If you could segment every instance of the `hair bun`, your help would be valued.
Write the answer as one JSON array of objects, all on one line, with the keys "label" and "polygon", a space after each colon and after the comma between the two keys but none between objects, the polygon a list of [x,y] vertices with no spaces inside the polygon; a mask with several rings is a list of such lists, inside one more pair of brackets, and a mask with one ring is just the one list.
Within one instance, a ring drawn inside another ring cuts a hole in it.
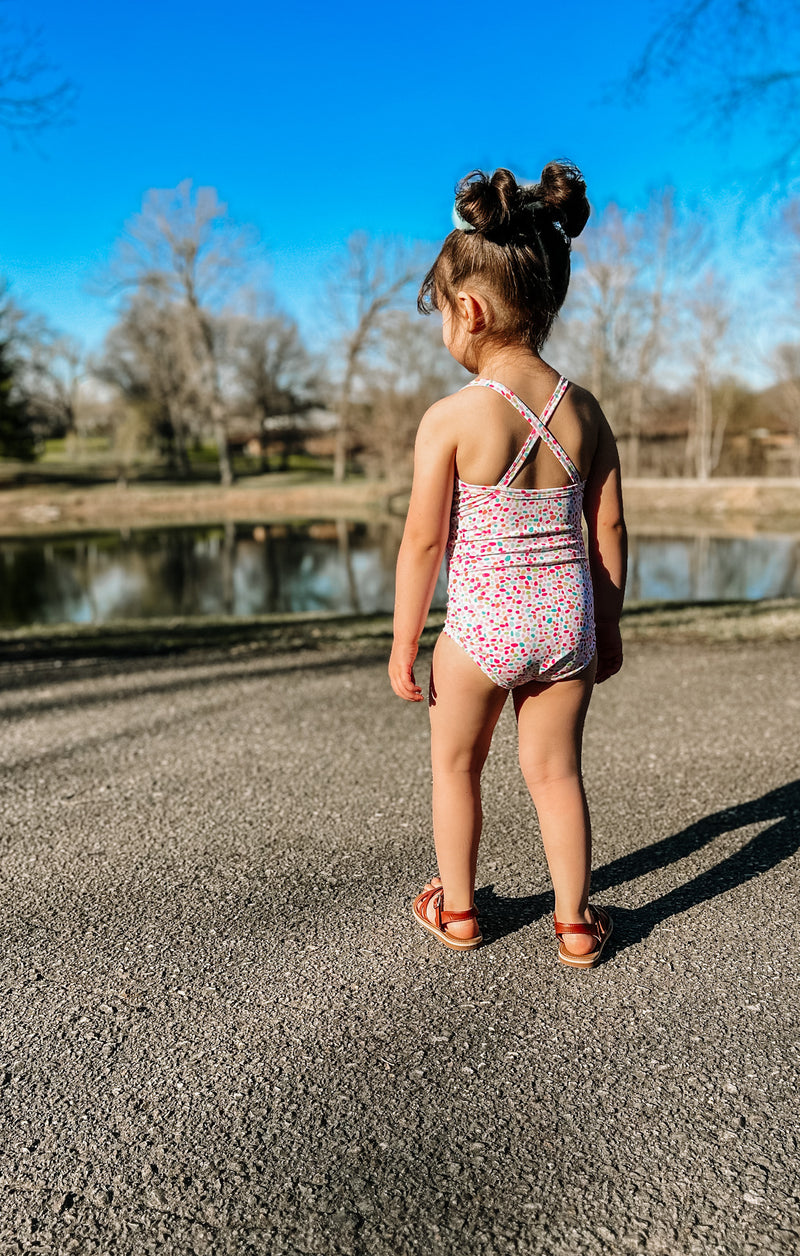
[{"label": "hair bun", "polygon": [[578,168],[567,162],[550,162],[543,169],[539,183],[529,190],[530,199],[540,201],[553,219],[570,239],[577,237],[585,226],[591,211],[586,195],[586,185]]},{"label": "hair bun", "polygon": [[531,214],[542,214],[559,225],[566,236],[571,239],[579,235],[587,222],[590,212],[585,183],[577,167],[567,162],[550,162],[544,168],[538,184],[521,187],[512,172],[505,168],[499,168],[491,175],[475,170],[458,184],[454,210],[468,227],[485,235],[500,236],[521,232],[525,235],[530,230]]},{"label": "hair bun", "polygon": [[505,168],[499,168],[491,176],[481,171],[474,171],[459,183],[456,194],[455,209],[460,218],[473,229],[485,234],[501,233],[508,230],[519,204],[519,187],[513,174]]}]

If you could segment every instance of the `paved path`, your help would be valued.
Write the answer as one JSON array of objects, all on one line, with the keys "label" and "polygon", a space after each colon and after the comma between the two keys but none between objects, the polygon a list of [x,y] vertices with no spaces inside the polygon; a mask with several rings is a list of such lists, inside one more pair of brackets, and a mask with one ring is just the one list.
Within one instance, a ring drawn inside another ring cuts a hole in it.
[{"label": "paved path", "polygon": [[504,714],[486,773],[487,828],[477,895],[490,943],[472,955],[452,955],[412,925],[407,903],[432,868],[425,712],[392,698],[375,646],[280,656],[248,653],[156,663],[1,669],[3,976],[0,1051],[0,1252],[228,1254],[304,1253],[568,1256],[638,1253],[790,1256],[798,1251],[797,961],[800,822],[798,644],[699,645],[634,644],[622,676],[599,690],[588,721],[587,778],[596,826],[595,897],[614,912],[617,944],[597,971],[577,974],[556,966],[548,881],[536,829],[515,765],[513,720]]}]

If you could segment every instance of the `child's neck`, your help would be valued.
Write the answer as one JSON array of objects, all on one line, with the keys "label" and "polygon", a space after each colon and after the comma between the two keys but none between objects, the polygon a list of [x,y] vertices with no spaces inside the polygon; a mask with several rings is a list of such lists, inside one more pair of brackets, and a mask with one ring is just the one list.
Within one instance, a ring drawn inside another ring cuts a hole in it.
[{"label": "child's neck", "polygon": [[504,373],[532,370],[537,372],[550,369],[537,353],[522,345],[489,345],[476,347],[476,374],[484,378],[494,378],[502,381]]}]

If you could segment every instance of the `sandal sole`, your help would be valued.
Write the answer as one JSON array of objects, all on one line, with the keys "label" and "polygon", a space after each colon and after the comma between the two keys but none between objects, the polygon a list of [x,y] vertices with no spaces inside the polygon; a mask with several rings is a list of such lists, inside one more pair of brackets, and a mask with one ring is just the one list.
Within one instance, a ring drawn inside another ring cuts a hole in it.
[{"label": "sandal sole", "polygon": [[559,945],[558,958],[559,962],[565,966],[581,968],[592,968],[600,962],[604,948],[613,931],[613,922],[610,916],[607,916],[609,923],[598,949],[585,956],[571,956],[567,959],[562,953],[561,948],[564,944]]}]

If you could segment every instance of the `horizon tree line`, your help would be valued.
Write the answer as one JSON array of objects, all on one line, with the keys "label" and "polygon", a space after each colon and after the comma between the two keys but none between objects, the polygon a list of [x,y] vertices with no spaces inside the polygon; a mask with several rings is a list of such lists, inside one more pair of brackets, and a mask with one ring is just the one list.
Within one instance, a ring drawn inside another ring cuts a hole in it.
[{"label": "horizon tree line", "polygon": [[[177,478],[190,475],[192,450],[210,441],[215,447],[221,484],[232,483],[231,431],[242,426],[261,439],[279,421],[285,467],[290,449],[301,447],[310,412],[326,407],[336,416],[331,455],[335,478],[344,479],[356,453],[365,470],[388,479],[407,477],[416,424],[429,404],[467,379],[440,344],[438,325],[411,313],[415,286],[429,261],[422,247],[356,232],[325,276],[324,303],[330,314],[330,340],[325,355],[309,352],[297,324],[281,309],[266,280],[264,262],[253,229],[235,223],[214,188],[194,188],[188,179],[173,189],[148,191],[140,211],[131,219],[94,287],[115,303],[116,319],[100,352],[87,357],[77,341],[16,306],[6,286],[0,288],[0,457],[31,460],[46,436],[73,436],[92,422],[105,426],[124,466],[155,452]],[[571,291],[549,349],[566,372],[594,391],[616,431],[628,475],[662,469],[657,454],[672,413],[671,472],[706,479],[720,467],[729,437],[765,425],[754,391],[743,382],[736,363],[754,329],[724,277],[708,220],[679,206],[673,189],[666,189],[637,212],[608,204],[576,243]],[[765,361],[776,387],[772,414],[795,441],[793,472],[800,475],[800,198],[786,202],[780,217],[784,238],[780,267],[788,297],[787,335]]]}]

